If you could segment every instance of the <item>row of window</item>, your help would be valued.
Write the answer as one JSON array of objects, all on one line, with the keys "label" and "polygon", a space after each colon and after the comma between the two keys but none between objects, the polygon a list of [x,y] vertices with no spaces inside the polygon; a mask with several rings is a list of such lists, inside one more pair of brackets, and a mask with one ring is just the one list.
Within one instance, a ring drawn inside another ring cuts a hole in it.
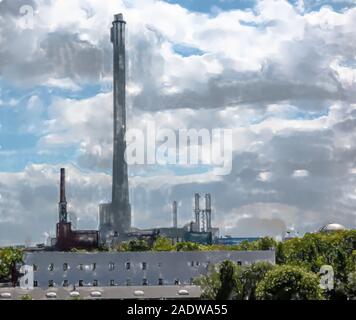
[{"label": "row of window", "polygon": [[[95,271],[97,266],[96,263],[93,263],[89,265],[80,264],[76,267],[80,270],[88,270]],[[198,261],[192,261],[188,263],[191,267],[197,266],[201,266],[202,264]],[[115,270],[115,263],[111,262],[110,262],[107,268],[111,271]],[[63,263],[62,267],[63,271],[66,271],[70,269],[70,267],[68,263]],[[52,272],[53,271],[55,270],[55,266],[54,263],[50,263],[48,267],[48,270]],[[147,270],[148,266],[147,262],[142,262],[141,265],[141,269],[143,270]],[[125,267],[126,271],[131,269],[131,265],[130,261],[125,263]],[[38,266],[34,264],[33,269],[34,271],[38,271]],[[158,261],[157,267],[162,267],[162,263]],[[243,264],[242,263],[241,261],[237,261],[238,266],[239,265]],[[209,262],[204,264],[206,264],[207,267],[209,264]]]},{"label": "row of window", "polygon": [[[80,264],[76,267],[80,270],[88,270],[95,271],[97,266],[96,267],[96,263],[93,263],[89,265]],[[52,272],[53,271],[55,270],[55,266],[54,263],[50,263],[48,267],[48,270]],[[64,263],[62,267],[63,271],[66,271],[70,269],[70,267],[68,263]],[[141,269],[143,270],[147,270],[148,265],[146,262],[142,262],[141,265]],[[115,270],[115,263],[109,263],[108,268],[111,271]],[[126,271],[131,269],[131,265],[130,261],[125,263],[125,267]],[[38,271],[39,267],[35,264],[33,264],[33,269],[34,271]],[[162,267],[162,263],[161,262],[157,263],[158,267]]]},{"label": "row of window", "polygon": [[[62,285],[63,287],[67,287],[69,286],[69,282],[66,278],[65,280],[63,280]],[[56,285],[53,280],[49,280],[48,283],[48,287],[52,287],[56,286]],[[110,285],[108,286],[115,286],[119,284],[114,281],[116,280],[110,280],[108,284]],[[99,285],[99,281],[94,279],[90,286],[97,286]],[[127,278],[125,284],[127,286],[131,286],[132,282],[130,278]],[[164,285],[164,279],[160,278],[159,277],[157,284],[160,285]],[[144,286],[148,285],[148,281],[145,277],[142,280],[142,285]],[[84,281],[79,279],[78,283],[78,287],[83,287],[84,285]],[[39,283],[36,279],[33,283],[34,288],[35,287],[39,287]],[[175,279],[174,282],[175,285],[180,285],[181,283],[179,279]],[[193,279],[190,279],[190,284],[193,284]]]}]

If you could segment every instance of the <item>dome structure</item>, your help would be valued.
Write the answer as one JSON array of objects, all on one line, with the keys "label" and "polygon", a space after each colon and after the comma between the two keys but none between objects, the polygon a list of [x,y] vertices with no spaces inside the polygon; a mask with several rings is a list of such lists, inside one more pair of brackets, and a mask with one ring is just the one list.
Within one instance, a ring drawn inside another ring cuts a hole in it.
[{"label": "dome structure", "polygon": [[342,231],[347,230],[347,228],[340,224],[336,223],[332,223],[328,224],[319,229],[319,232],[326,232],[328,233],[336,231]]}]

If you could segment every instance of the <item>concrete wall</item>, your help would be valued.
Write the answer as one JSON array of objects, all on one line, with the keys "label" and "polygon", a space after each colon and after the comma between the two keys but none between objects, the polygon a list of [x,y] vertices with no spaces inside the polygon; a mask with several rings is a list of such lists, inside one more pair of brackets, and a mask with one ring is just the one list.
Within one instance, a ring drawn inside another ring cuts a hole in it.
[{"label": "concrete wall", "polygon": [[[268,261],[275,264],[275,253],[272,249],[268,251],[205,251],[183,252],[108,252],[86,253],[58,252],[38,252],[26,253],[24,259],[25,265],[34,266],[33,280],[37,282],[38,287],[46,288],[52,280],[55,287],[62,287],[64,282],[68,282],[69,286],[79,286],[80,279],[84,286],[92,286],[95,282],[99,286],[109,286],[113,284],[122,286],[127,284],[140,286],[145,284],[150,285],[158,285],[161,278],[164,285],[175,285],[178,280],[180,284],[190,284],[192,279],[207,273],[208,266],[216,264],[227,259],[240,263],[244,265],[259,261]],[[31,276],[28,272],[27,276]]]}]

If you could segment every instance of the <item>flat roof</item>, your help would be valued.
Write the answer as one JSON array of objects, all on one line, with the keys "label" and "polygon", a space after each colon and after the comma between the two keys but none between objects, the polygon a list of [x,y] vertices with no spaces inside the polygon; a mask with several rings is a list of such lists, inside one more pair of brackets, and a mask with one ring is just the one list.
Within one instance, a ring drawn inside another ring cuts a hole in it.
[{"label": "flat roof", "polygon": [[201,289],[199,286],[189,285],[172,285],[168,286],[164,285],[165,286],[118,286],[96,287],[76,287],[74,291],[78,293],[73,294],[73,287],[56,287],[45,289],[40,288],[26,289],[22,289],[19,287],[14,287],[0,288],[0,300],[21,300],[23,295],[27,295],[31,296],[33,300],[51,300],[55,299],[60,300],[64,300],[78,298],[86,300],[89,299],[199,299],[201,295]]}]

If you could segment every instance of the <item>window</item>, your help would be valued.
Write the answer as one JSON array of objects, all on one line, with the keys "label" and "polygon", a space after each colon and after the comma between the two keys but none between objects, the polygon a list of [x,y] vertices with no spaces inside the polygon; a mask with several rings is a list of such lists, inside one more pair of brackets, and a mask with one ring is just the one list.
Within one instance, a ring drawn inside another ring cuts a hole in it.
[{"label": "window", "polygon": [[148,282],[146,278],[143,278],[142,283],[143,286],[147,286],[148,284]]},{"label": "window", "polygon": [[109,270],[112,271],[115,269],[115,264],[111,262],[110,264],[109,262]]},{"label": "window", "polygon": [[126,270],[130,270],[131,264],[130,266],[130,262],[126,262]]},{"label": "window", "polygon": [[93,263],[92,266],[92,271],[95,271],[96,269],[96,263]]},{"label": "window", "polygon": [[65,263],[63,265],[63,270],[66,271],[68,270],[68,265],[69,264]]},{"label": "window", "polygon": [[163,285],[163,280],[164,279],[160,278],[158,280],[158,285]]},{"label": "window", "polygon": [[79,280],[79,287],[83,287],[83,280]]},{"label": "window", "polygon": [[33,285],[34,287],[38,287],[38,282],[36,279],[34,282],[33,280]]},{"label": "window", "polygon": [[54,284],[53,280],[49,280],[48,283],[48,287],[53,287],[54,285]]},{"label": "window", "polygon": [[63,287],[68,287],[68,280],[63,280]]},{"label": "window", "polygon": [[110,280],[110,286],[115,286],[115,280]]},{"label": "window", "polygon": [[147,270],[147,264],[148,263],[144,262],[142,264],[142,270]]},{"label": "window", "polygon": [[33,264],[33,271],[37,272],[36,271],[38,270],[38,266],[35,264]]},{"label": "window", "polygon": [[126,280],[126,286],[131,286],[131,280],[132,279],[128,278]]},{"label": "window", "polygon": [[54,265],[55,264],[51,263],[48,268],[49,271],[54,271]]},{"label": "window", "polygon": [[93,280],[93,286],[98,286],[98,280]]}]

